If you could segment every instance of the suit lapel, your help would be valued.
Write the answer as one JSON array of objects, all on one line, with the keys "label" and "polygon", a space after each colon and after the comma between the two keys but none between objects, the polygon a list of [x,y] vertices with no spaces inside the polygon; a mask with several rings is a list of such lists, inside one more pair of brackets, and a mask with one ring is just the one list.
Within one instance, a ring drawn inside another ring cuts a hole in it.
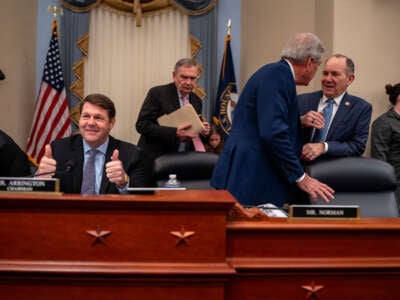
[{"label": "suit lapel", "polygon": [[118,145],[116,140],[111,136],[109,136],[109,142],[105,156],[104,164],[103,169],[102,179],[99,193],[102,194],[107,194],[111,187],[110,186],[111,184],[106,175],[106,170],[105,166],[109,161],[110,163],[111,159],[114,149],[119,149],[119,145]]},{"label": "suit lapel", "polygon": [[[318,110],[319,103],[322,97],[322,92],[315,94],[315,97],[310,98],[310,101],[307,101],[308,106],[306,112],[307,110],[307,112],[311,110],[315,111],[319,111]],[[304,138],[308,141],[312,142],[312,138],[313,139],[316,132],[317,131],[313,129],[315,128],[307,127],[305,136]]]},{"label": "suit lapel", "polygon": [[167,101],[166,103],[171,103],[172,108],[171,111],[172,112],[180,108],[180,103],[178,94],[177,89],[174,83],[172,83],[171,82],[170,87],[169,97],[171,97],[171,101]]},{"label": "suit lapel", "polygon": [[106,152],[104,160],[104,163],[102,175],[102,179],[101,181],[99,193],[102,194],[106,194],[107,189],[108,190],[110,182],[109,181],[106,175],[106,170],[105,165],[109,162],[111,161],[112,151],[111,149],[113,149],[113,145],[111,135],[109,138],[109,143]]},{"label": "suit lapel", "polygon": [[322,97],[322,93],[319,93],[315,95],[317,96],[313,98],[309,101],[309,105],[310,105],[308,110],[307,111],[313,110],[314,111],[318,111],[318,107],[321,99]]},{"label": "suit lapel", "polygon": [[84,160],[83,149],[82,135],[77,135],[75,139],[72,139],[72,146],[71,144],[72,152],[72,156],[76,165],[76,166],[72,171],[72,175],[71,173],[73,185],[72,190],[77,193],[80,193],[81,189],[82,180],[83,164]]}]

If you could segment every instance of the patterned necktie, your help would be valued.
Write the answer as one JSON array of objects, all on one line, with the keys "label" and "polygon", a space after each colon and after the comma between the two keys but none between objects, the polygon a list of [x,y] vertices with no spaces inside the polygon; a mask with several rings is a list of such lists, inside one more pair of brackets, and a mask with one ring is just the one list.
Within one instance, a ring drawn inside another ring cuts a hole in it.
[{"label": "patterned necktie", "polygon": [[[195,151],[200,152],[204,152],[206,151],[204,145],[201,140],[200,136],[198,135],[192,139],[193,144],[195,149]],[[189,103],[188,98],[188,96],[185,96],[183,99],[183,105],[185,105]]]},{"label": "patterned necktie", "polygon": [[333,111],[334,99],[328,99],[327,102],[328,103],[323,110],[323,114],[325,121],[324,126],[320,131],[319,135],[316,136],[317,142],[324,142],[326,139]]},{"label": "patterned necktie", "polygon": [[95,194],[95,184],[96,180],[95,171],[95,158],[97,153],[97,149],[91,149],[87,152],[89,152],[89,156],[84,166],[83,172],[83,176],[81,190],[81,194]]}]

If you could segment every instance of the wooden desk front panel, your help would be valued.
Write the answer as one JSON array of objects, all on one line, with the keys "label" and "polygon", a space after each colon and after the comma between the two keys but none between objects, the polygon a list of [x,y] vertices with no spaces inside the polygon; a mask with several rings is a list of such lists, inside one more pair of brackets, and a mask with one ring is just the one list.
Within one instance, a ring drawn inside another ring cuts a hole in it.
[{"label": "wooden desk front panel", "polygon": [[76,276],[73,278],[52,276],[54,277],[14,277],[7,279],[2,276],[0,278],[0,299],[5,300],[79,300],[83,299],[88,300],[184,300],[223,300],[225,296],[225,283],[227,282],[217,278],[209,277],[203,279],[199,278],[171,278],[167,279],[154,276],[147,278],[135,278],[131,276],[125,277],[107,278],[95,278]]},{"label": "wooden desk front panel", "polygon": [[[213,213],[205,214],[201,212],[174,211],[126,210],[103,210],[93,209],[89,211],[73,209],[37,209],[23,210],[0,211],[0,244],[9,246],[0,248],[0,259],[13,260],[91,261],[114,262],[221,262],[225,260],[225,231],[217,228],[224,228],[225,222],[224,215]],[[90,230],[95,232],[98,228],[102,231],[111,231],[109,235],[103,237],[104,242],[98,241],[94,243],[95,238],[86,232]],[[177,244],[179,239],[170,232],[180,232],[182,228],[187,231],[193,231],[194,235]]]},{"label": "wooden desk front panel", "polygon": [[[239,300],[290,300],[294,299],[305,300],[307,299],[318,300],[391,300],[400,299],[399,277],[399,273],[391,274],[376,272],[353,272],[349,271],[333,272],[330,270],[325,272],[321,271],[317,272],[291,272],[275,271],[271,273],[241,274],[231,281],[226,293],[226,299]],[[312,293],[303,287],[311,287],[311,282],[314,282],[316,292]]]},{"label": "wooden desk front panel", "polygon": [[[168,191],[151,195],[82,197],[78,195],[17,195],[0,194],[0,281],[1,299],[165,299],[224,299],[225,284],[235,271],[226,263],[226,214],[236,201],[227,192],[209,191],[173,192]],[[109,234],[99,238],[89,235],[88,231],[100,234],[110,230]]]},{"label": "wooden desk front panel", "polygon": [[[266,222],[232,222],[227,224],[227,259],[238,273],[229,285],[227,298],[240,300],[255,299],[319,299],[323,300],[344,299],[400,299],[400,219],[366,219],[354,221],[307,221],[273,220]],[[319,289],[313,294],[308,292],[315,288]]]},{"label": "wooden desk front panel", "polygon": [[392,219],[369,219],[349,221],[335,221],[331,220],[323,221],[294,221],[283,219],[274,219],[264,222],[234,222],[228,223],[228,256],[237,259],[265,258],[270,259],[282,258],[286,259],[293,258],[297,260],[307,259],[345,258],[351,259],[355,258],[388,257],[400,258],[400,219],[394,218]]},{"label": "wooden desk front panel", "polygon": [[[77,262],[115,262],[166,263],[170,262],[189,263],[225,263],[226,243],[225,227],[227,210],[233,203],[232,199],[209,201],[208,206],[200,200],[196,202],[186,200],[181,195],[179,200],[171,194],[169,202],[152,201],[153,197],[139,196],[128,196],[117,198],[107,198],[59,197],[40,199],[14,199],[8,202],[3,199],[0,203],[0,244],[8,247],[0,247],[0,260],[8,260]],[[97,232],[110,231],[110,234],[96,240],[88,231]],[[182,232],[182,234],[194,233],[184,239],[180,239],[171,233]]]},{"label": "wooden desk front panel", "polygon": [[[0,195],[0,281],[1,299],[147,299],[322,299],[400,299],[400,219],[369,219],[353,221],[301,221],[279,220],[243,221],[225,217],[236,201],[227,193],[222,191],[192,191],[185,193],[164,193],[146,196],[81,197],[77,196],[31,196]],[[112,231],[103,241],[88,235],[87,230]],[[177,232],[185,235],[193,231],[193,235],[180,240],[170,232]]]}]

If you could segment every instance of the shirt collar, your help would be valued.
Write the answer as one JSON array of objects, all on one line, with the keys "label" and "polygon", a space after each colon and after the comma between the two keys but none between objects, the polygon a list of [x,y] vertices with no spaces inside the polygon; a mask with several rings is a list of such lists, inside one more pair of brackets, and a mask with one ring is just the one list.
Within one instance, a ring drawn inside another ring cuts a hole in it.
[{"label": "shirt collar", "polygon": [[[344,94],[347,92],[343,92],[342,94],[337,97],[333,98],[335,104],[338,106],[339,106],[344,96]],[[331,98],[329,98],[324,95],[323,95],[321,99],[321,104],[327,103],[328,99],[333,99]]]},{"label": "shirt collar", "polygon": [[289,66],[294,79],[295,81],[295,75],[293,67],[289,60],[285,59],[284,59],[288,64]]},{"label": "shirt collar", "polygon": [[[179,92],[181,91],[177,90],[178,96],[181,101],[183,101],[183,95]],[[187,96],[188,102],[190,97],[190,92]]]},{"label": "shirt collar", "polygon": [[[96,148],[96,150],[100,152],[105,155],[106,153],[109,142],[109,138],[107,138],[107,139],[103,144]],[[84,153],[85,153],[91,149],[92,149],[90,145],[83,139],[83,147]]]}]

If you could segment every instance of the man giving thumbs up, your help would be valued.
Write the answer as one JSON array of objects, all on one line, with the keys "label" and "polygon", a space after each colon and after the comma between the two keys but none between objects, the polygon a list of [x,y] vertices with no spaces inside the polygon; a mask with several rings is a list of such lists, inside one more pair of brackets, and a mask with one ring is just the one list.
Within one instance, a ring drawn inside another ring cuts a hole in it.
[{"label": "man giving thumbs up", "polygon": [[37,177],[56,177],[60,179],[60,190],[66,193],[105,194],[125,193],[129,186],[141,187],[147,185],[142,154],[137,146],[114,138],[109,134],[115,123],[115,106],[109,98],[101,94],[90,94],[80,103],[79,133],[70,137],[53,141],[51,145],[46,145],[45,152],[36,173]]}]

